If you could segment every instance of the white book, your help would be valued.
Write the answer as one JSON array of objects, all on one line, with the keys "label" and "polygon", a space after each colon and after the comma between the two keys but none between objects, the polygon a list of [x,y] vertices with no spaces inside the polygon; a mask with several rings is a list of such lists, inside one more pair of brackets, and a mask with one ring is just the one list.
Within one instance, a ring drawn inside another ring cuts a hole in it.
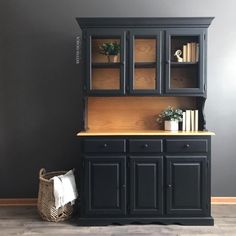
[{"label": "white book", "polygon": [[193,131],[195,130],[194,123],[195,125],[194,118],[194,110],[191,110],[190,114],[191,113],[190,117],[191,116],[190,126],[190,130]]},{"label": "white book", "polygon": [[185,131],[186,129],[185,124],[186,126],[186,112],[183,112],[182,125],[182,131]]},{"label": "white book", "polygon": [[187,62],[191,62],[191,43],[187,43]]},{"label": "white book", "polygon": [[185,128],[186,126],[186,131],[190,131],[190,110],[186,110],[186,123]]},{"label": "white book", "polygon": [[194,111],[195,119],[194,121],[195,125],[194,124],[195,129],[193,130],[198,131],[198,121],[199,123],[198,118],[198,110],[196,110]]}]

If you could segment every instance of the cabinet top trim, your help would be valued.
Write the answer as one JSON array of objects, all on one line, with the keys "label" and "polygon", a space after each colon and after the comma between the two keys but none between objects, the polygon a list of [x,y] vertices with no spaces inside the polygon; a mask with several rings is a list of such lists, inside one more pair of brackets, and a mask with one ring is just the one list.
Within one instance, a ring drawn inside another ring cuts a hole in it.
[{"label": "cabinet top trim", "polygon": [[134,28],[143,27],[157,27],[161,28],[178,27],[184,28],[184,27],[188,28],[189,27],[194,28],[192,27],[203,28],[208,28],[214,18],[215,17],[142,17],[144,18],[136,17],[88,17],[90,18],[84,17],[77,17],[76,19],[78,23],[82,29],[90,28],[119,27],[130,27]]}]

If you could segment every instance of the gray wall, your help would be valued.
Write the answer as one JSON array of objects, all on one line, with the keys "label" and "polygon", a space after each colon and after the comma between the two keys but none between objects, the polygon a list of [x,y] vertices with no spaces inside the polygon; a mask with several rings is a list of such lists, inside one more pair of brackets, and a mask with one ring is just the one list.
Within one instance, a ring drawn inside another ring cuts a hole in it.
[{"label": "gray wall", "polygon": [[206,106],[206,112],[208,128],[216,132],[213,143],[212,195],[217,196],[236,196],[236,160],[234,151],[236,131],[235,124],[236,110],[234,106],[236,102],[236,26],[235,1],[193,0],[102,0],[98,1],[90,0],[5,0],[1,0],[0,5],[0,124],[0,197],[36,197],[38,185],[37,174],[40,167],[45,167],[50,170],[55,169],[68,169],[78,164],[78,142],[74,135],[80,126],[81,100],[79,70],[75,63],[75,37],[79,32],[75,20],[75,16],[131,16],[150,16],[166,17],[173,16],[216,16],[209,30],[208,67],[208,98]]}]

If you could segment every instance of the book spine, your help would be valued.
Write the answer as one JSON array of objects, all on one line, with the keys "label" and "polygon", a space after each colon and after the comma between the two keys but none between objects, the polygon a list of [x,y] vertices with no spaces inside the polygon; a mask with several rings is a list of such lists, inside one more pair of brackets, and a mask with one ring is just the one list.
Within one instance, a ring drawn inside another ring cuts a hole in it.
[{"label": "book spine", "polygon": [[187,62],[187,45],[183,45],[183,62]]},{"label": "book spine", "polygon": [[198,122],[199,124],[198,117],[198,110],[196,110],[194,111],[195,115],[195,121],[194,119],[195,123],[195,131],[198,131]]},{"label": "book spine", "polygon": [[191,110],[191,119],[190,126],[190,130],[193,131],[195,130],[194,123],[194,112],[195,111]]},{"label": "book spine", "polygon": [[199,60],[199,43],[196,44],[196,48],[195,52],[196,56],[195,55],[196,59],[196,62],[200,61]]},{"label": "book spine", "polygon": [[186,129],[185,124],[186,126],[186,112],[183,112],[182,126],[182,131],[185,131]]},{"label": "book spine", "polygon": [[190,131],[190,110],[186,110],[186,131]]},{"label": "book spine", "polygon": [[191,44],[192,48],[192,52],[191,50],[192,53],[191,57],[192,56],[191,60],[192,62],[196,62],[196,43],[194,42]]},{"label": "book spine", "polygon": [[187,43],[187,62],[191,62],[191,43]]}]

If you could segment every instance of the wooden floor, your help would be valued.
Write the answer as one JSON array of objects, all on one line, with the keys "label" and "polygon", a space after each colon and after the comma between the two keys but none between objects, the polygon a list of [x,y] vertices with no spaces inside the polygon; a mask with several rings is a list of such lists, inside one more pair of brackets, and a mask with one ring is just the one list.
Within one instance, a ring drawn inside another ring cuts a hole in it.
[{"label": "wooden floor", "polygon": [[177,236],[202,235],[219,235],[236,236],[236,205],[213,205],[212,210],[212,214],[215,219],[215,226],[188,226],[170,225],[166,226],[162,225],[134,225],[116,226],[94,227],[78,227],[74,221],[60,223],[44,222],[39,218],[35,207],[0,207],[0,236],[15,235],[37,235],[44,236],[48,235],[53,236],[65,236],[69,235],[80,236],[149,236],[162,236],[160,235],[168,236],[173,235]]}]

